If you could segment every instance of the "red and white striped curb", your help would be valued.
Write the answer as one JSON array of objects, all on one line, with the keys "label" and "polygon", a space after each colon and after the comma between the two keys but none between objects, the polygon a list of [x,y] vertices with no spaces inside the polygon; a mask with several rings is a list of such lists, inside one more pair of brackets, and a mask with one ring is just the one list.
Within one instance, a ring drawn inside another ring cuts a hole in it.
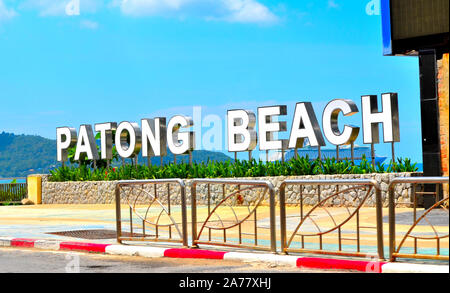
[{"label": "red and white striped curb", "polygon": [[382,273],[449,273],[449,265],[437,265],[393,263],[360,260],[362,261],[327,258],[303,257],[262,253],[224,252],[198,249],[178,248],[166,248],[135,246],[108,244],[77,242],[72,242],[52,240],[41,240],[21,238],[5,237],[0,237],[0,246],[9,247],[25,247],[52,250],[79,251],[101,253],[116,255],[137,256],[155,258],[161,257],[205,259],[230,260],[249,262],[264,262],[279,265],[287,265],[301,268],[335,270],[351,270],[363,272]]}]

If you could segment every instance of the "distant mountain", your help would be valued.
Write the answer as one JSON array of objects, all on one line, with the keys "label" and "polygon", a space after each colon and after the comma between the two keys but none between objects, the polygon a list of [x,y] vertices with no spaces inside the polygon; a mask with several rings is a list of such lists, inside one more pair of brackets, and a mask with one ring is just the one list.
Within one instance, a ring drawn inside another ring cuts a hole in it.
[{"label": "distant mountain", "polygon": [[[228,161],[233,161],[235,160],[221,152],[197,150],[192,152],[193,162],[198,162],[196,163],[211,161],[221,161],[219,162]],[[174,155],[168,151],[168,155],[163,158],[163,165],[174,161]],[[177,155],[177,164],[182,162],[189,163],[189,155]],[[156,165],[160,165],[160,157],[153,157],[151,160],[151,164]],[[138,164],[147,164],[147,158],[144,158],[140,155],[138,159]],[[130,159],[127,159],[127,162],[130,162]]]},{"label": "distant mountain", "polygon": [[37,173],[47,173],[58,165],[56,159],[56,141],[37,136],[27,135],[16,135],[9,133],[2,132],[0,135],[0,177],[24,177],[30,174]]},{"label": "distant mountain", "polygon": [[[0,135],[0,178],[17,177],[25,177],[30,174],[43,173],[50,173],[48,171],[61,165],[56,160],[56,141],[38,136],[28,135],[18,135],[2,132]],[[222,161],[234,161],[232,158],[220,152],[208,151],[199,151],[193,151],[193,162]],[[163,163],[166,164],[174,160],[173,154],[170,154],[163,158]],[[177,163],[183,162],[188,162],[188,155],[177,156]],[[160,165],[160,157],[154,157],[151,164]],[[141,164],[147,164],[147,159],[140,156],[138,162]],[[121,165],[121,161],[115,163],[112,165]],[[126,163],[131,163],[130,159],[126,159]]]}]

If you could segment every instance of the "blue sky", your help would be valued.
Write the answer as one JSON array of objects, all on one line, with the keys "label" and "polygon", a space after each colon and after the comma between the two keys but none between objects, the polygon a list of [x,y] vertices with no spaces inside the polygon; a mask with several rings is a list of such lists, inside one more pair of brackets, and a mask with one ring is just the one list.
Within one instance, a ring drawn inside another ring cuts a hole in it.
[{"label": "blue sky", "polygon": [[[0,0],[0,130],[20,134],[35,134],[54,139],[57,127],[113,121],[135,121],[160,115],[170,116],[176,114],[192,115],[192,106],[202,106],[202,115],[215,114],[225,117],[227,109],[242,108],[256,111],[258,106],[284,104],[288,106],[288,125],[297,102],[312,101],[319,120],[324,106],[333,99],[344,98],[354,100],[360,109],[360,96],[369,94],[378,95],[387,92],[397,92],[399,97],[401,142],[396,145],[397,154],[421,162],[421,141],[418,62],[416,57],[382,57],[381,18],[378,14],[369,15],[366,9],[371,0],[309,0],[303,1],[271,0],[80,0],[79,12],[67,5],[76,0]],[[376,146],[377,154],[390,156],[390,145],[381,144]],[[361,114],[341,121],[361,126]],[[362,146],[362,132],[356,143]]]}]

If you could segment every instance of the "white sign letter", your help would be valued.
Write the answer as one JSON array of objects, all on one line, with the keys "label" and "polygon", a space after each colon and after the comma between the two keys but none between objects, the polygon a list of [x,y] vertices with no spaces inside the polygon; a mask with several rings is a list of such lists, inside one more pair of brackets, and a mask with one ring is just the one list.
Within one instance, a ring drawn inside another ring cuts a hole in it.
[{"label": "white sign letter", "polygon": [[287,130],[286,122],[273,122],[273,116],[287,115],[287,106],[282,106],[262,107],[258,108],[258,128],[259,136],[260,150],[275,150],[286,149],[287,145],[287,140],[275,140],[274,133]]},{"label": "white sign letter", "polygon": [[166,147],[167,143],[166,118],[164,117],[161,117],[153,119],[141,119],[142,131],[142,157],[167,156],[167,151]]},{"label": "white sign letter", "polygon": [[362,97],[362,108],[363,130],[363,139],[365,144],[379,143],[379,124],[383,123],[383,137],[385,143],[392,142],[399,142],[400,140],[399,122],[398,101],[398,97],[396,93],[387,93],[382,95],[382,113],[378,109],[377,96],[374,95]]},{"label": "white sign letter", "polygon": [[57,135],[56,133],[57,139],[57,161],[62,162],[64,162],[68,160],[68,149],[73,147],[76,145],[77,141],[77,133],[75,129],[74,128],[64,127],[60,127],[62,128],[57,128]]},{"label": "white sign letter", "polygon": [[289,145],[289,149],[296,148],[302,148],[304,145],[304,139],[308,138],[311,146],[325,146],[325,142],[322,135],[319,124],[318,122],[311,103],[309,102],[305,102],[303,103],[298,103],[297,102],[290,136]]},{"label": "white sign letter", "polygon": [[88,160],[97,160],[99,159],[99,155],[97,149],[96,142],[95,144],[95,139],[91,125],[81,125],[80,127],[78,140],[77,143],[75,155],[75,160],[80,160],[80,155],[83,153],[87,154],[86,155]]},{"label": "white sign letter", "polygon": [[112,159],[113,153],[112,155],[113,143],[113,136],[112,138],[113,133],[117,128],[117,123],[113,122],[107,122],[109,123],[104,123],[96,124],[95,127],[95,131],[100,133],[101,147],[100,145],[101,155],[101,159],[105,159],[109,160]]},{"label": "white sign letter", "polygon": [[119,155],[123,158],[130,158],[134,157],[138,155],[140,151],[142,143],[142,135],[141,130],[138,125],[138,124],[124,121],[120,123],[117,129],[115,137],[115,142],[117,151]]},{"label": "white sign letter", "polygon": [[183,132],[179,132],[180,128],[189,128],[193,126],[193,121],[191,117],[187,117],[178,115],[171,118],[168,125],[167,130],[167,141],[170,151],[175,155],[180,155],[185,154],[191,151],[195,148],[195,139],[193,131]]},{"label": "white sign letter", "polygon": [[247,151],[255,149],[257,142],[257,137],[256,132],[254,129],[256,122],[256,117],[254,113],[250,111],[244,110],[229,110],[227,113],[228,137],[228,152],[234,152]]},{"label": "white sign letter", "polygon": [[337,146],[350,144],[355,141],[358,136],[359,132],[359,127],[353,126],[349,126],[345,125],[342,133],[339,128],[338,121],[338,115],[342,112],[344,116],[351,116],[359,112],[357,107],[355,103],[350,100],[336,99],[327,104],[324,110],[322,124],[325,136],[330,143]]}]

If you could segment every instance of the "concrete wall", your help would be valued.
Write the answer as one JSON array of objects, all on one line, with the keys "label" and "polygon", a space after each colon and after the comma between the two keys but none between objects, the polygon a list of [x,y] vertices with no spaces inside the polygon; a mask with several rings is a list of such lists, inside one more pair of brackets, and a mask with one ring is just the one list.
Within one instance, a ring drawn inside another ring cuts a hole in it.
[{"label": "concrete wall", "polygon": [[[115,202],[115,188],[118,181],[80,182],[48,182],[48,175],[42,175],[42,204],[111,204]],[[391,180],[396,177],[410,177],[412,173],[398,173],[396,174],[376,174],[354,175],[335,175],[262,177],[258,178],[239,178],[242,179],[251,179],[268,180],[276,187],[277,192],[281,183],[286,179],[319,179],[323,180],[336,179],[375,179],[380,185],[383,191],[383,196],[384,206],[387,206],[387,192],[388,186]],[[147,185],[142,188],[138,187],[124,189],[123,194],[128,193],[131,202],[144,203],[148,203],[148,194],[155,195],[154,185]],[[341,197],[328,202],[328,206],[356,205],[355,199],[361,198],[366,194],[361,190],[348,192]],[[254,204],[263,194],[263,189],[253,189],[255,190],[242,192],[242,196],[238,199],[234,198],[232,204],[236,204],[238,202],[242,204]],[[303,196],[304,204],[308,204],[312,205],[317,203],[317,186],[308,186],[303,189]],[[288,186],[286,193],[286,201],[290,204],[298,204],[300,198],[299,187]],[[397,187],[396,197],[402,202],[409,202],[411,194],[410,185],[401,185]],[[212,203],[217,203],[223,199],[223,186],[213,184],[210,190],[211,192],[210,199]],[[199,204],[203,204],[207,202],[207,184],[199,184],[197,190],[197,200]],[[169,186],[170,190],[171,204],[180,204],[180,194],[178,186],[172,184]],[[157,196],[163,203],[167,202],[168,187],[165,183],[164,185],[158,185],[156,189]],[[334,193],[335,186],[323,186],[321,189],[321,199],[326,198],[326,196]],[[187,200],[190,204],[190,180],[185,180]],[[365,206],[375,206],[375,201],[373,193],[366,202]],[[237,186],[226,186],[225,193],[227,195],[237,190]],[[263,203],[268,204],[267,199]],[[341,191],[346,187],[341,187]]]}]

